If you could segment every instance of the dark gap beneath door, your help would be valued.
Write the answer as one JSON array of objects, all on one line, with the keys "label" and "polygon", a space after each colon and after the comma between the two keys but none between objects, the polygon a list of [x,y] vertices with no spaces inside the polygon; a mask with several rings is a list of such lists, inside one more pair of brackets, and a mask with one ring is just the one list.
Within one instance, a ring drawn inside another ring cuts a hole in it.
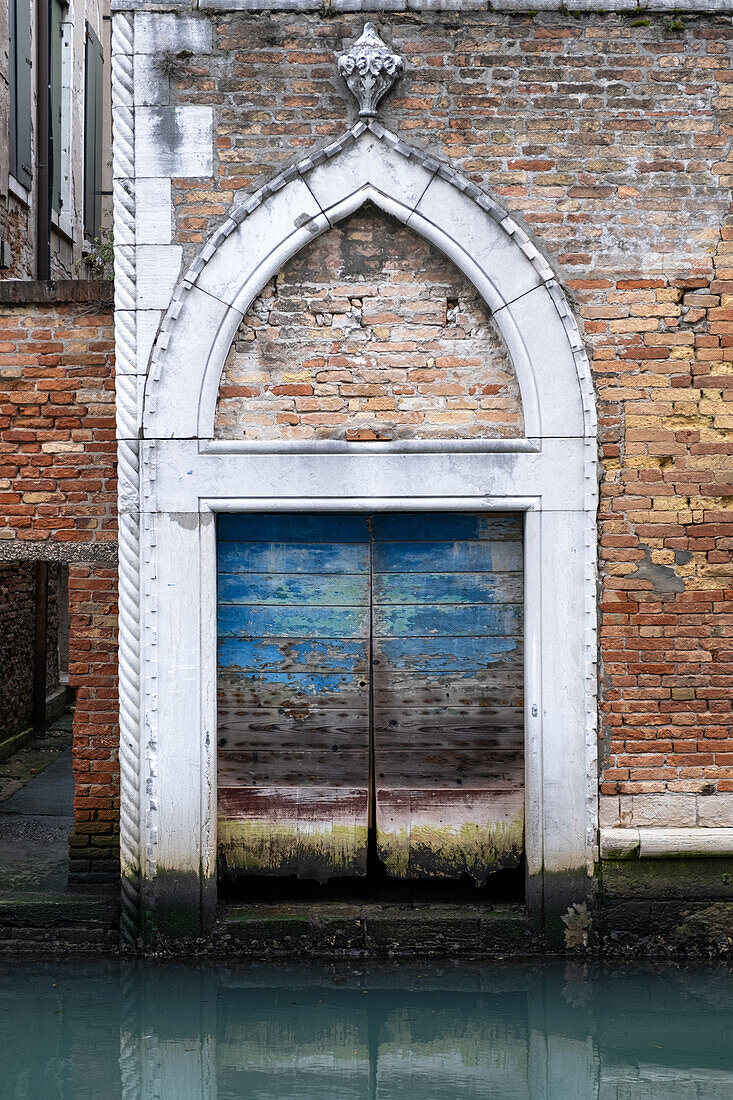
[{"label": "dark gap beneath door", "polygon": [[525,901],[525,867],[523,861],[519,866],[494,872],[483,885],[479,885],[467,876],[456,880],[421,879],[401,880],[388,877],[380,863],[375,872],[369,869],[366,876],[328,879],[325,883],[300,879],[296,875],[280,877],[262,875],[232,876],[222,873],[219,878],[219,898],[224,902],[256,901],[260,902],[299,901],[335,902],[364,901],[404,904],[427,902],[453,904],[480,904],[485,905]]}]

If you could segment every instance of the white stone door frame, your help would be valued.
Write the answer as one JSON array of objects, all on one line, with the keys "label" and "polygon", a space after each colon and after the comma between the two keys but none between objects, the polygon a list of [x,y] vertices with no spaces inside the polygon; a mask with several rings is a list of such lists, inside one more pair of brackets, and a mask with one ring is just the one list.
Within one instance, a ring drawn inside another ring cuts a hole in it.
[{"label": "white stone door frame", "polygon": [[[470,182],[372,122],[360,123],[332,145],[287,170],[237,207],[180,280],[156,337],[150,368],[134,371],[134,404],[128,399],[118,419],[120,469],[121,843],[125,922],[132,929],[142,917],[164,931],[194,931],[206,923],[216,891],[216,516],[217,511],[346,510],[522,510],[525,514],[527,895],[534,910],[563,908],[587,895],[596,839],[596,430],[590,373],[574,319],[550,267],[514,220]],[[521,390],[527,437],[515,440],[367,443],[233,442],[214,439],[214,415],[219,381],[232,339],[253,298],[292,255],[369,200],[438,247],[463,271],[484,298],[510,350]],[[139,306],[120,306],[123,282],[118,289],[118,349]],[[117,173],[118,212],[125,202],[124,173]]]}]

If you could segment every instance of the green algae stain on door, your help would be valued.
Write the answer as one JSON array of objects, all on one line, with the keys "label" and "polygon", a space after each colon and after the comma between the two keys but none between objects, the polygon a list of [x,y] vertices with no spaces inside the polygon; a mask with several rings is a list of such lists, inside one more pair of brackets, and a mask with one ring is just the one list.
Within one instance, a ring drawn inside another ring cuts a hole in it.
[{"label": "green algae stain on door", "polygon": [[370,549],[366,517],[302,515],[259,516],[229,515],[219,518],[218,853],[225,874],[289,875],[318,880],[366,873],[369,769]]}]

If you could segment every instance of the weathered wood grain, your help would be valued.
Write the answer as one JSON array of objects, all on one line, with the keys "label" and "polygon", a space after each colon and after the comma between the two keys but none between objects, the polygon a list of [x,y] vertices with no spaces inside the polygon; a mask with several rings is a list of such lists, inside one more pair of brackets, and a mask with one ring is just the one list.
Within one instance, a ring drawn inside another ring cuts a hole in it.
[{"label": "weathered wood grain", "polygon": [[412,789],[481,790],[522,789],[524,782],[523,748],[521,744],[511,748],[500,747],[464,751],[453,746],[425,747],[419,752],[412,748],[388,749],[383,742],[376,748],[376,782],[385,789]]},{"label": "weathered wood grain", "polygon": [[219,749],[218,780],[221,785],[228,788],[271,786],[338,789],[345,787],[368,786],[368,762],[364,752],[350,750],[337,745],[323,750],[301,751],[280,748],[231,752],[227,749]]},{"label": "weathered wood grain", "polygon": [[521,631],[522,604],[487,605],[483,604],[464,604],[452,605],[415,603],[410,605],[388,606],[374,606],[372,613],[374,634],[381,639],[396,637],[412,638],[416,636],[458,637],[463,636],[478,638],[485,636],[497,637],[517,635]]},{"label": "weathered wood grain", "polygon": [[388,677],[380,677],[373,690],[374,706],[380,708],[397,707],[408,708],[480,706],[522,707],[524,695],[523,672],[521,667],[513,671],[479,670],[472,669],[461,672],[444,672],[433,674],[425,672],[405,672],[392,669]]},{"label": "weathered wood grain", "polygon": [[[318,879],[366,870],[370,735],[374,738],[378,847],[389,873],[409,877],[470,875],[479,881],[497,867],[514,865],[521,857],[523,838],[523,588],[521,516],[440,514],[432,516],[226,516],[219,519],[219,845],[229,873],[297,874]],[[370,732],[370,688],[373,702],[373,728]]]},{"label": "weathered wood grain", "polygon": [[433,573],[411,572],[395,573],[375,573],[373,577],[373,601],[375,605],[390,604],[394,605],[419,603],[424,604],[521,604],[523,597],[523,576],[521,572],[437,572]]},{"label": "weathered wood grain", "polygon": [[497,540],[506,539],[516,542],[522,542],[523,516],[518,513],[509,514],[461,513],[446,512],[442,513],[378,513],[371,517],[372,537],[378,542],[396,542],[462,540]]},{"label": "weathered wood grain", "polygon": [[368,703],[369,682],[367,676],[342,674],[304,673],[242,673],[230,676],[222,670],[219,675],[218,698],[218,710],[220,721],[228,713],[241,715],[253,709],[268,708],[290,708],[305,704],[313,711],[323,707],[332,707],[335,701],[341,708],[366,710]]},{"label": "weathered wood grain", "polygon": [[365,766],[368,766],[369,721],[367,708],[346,710],[292,706],[288,708],[271,708],[247,711],[240,714],[224,711],[218,726],[218,742],[220,749],[226,748],[269,747],[276,750],[288,743],[293,743],[301,750],[338,747],[362,752]]},{"label": "weathered wood grain", "polygon": [[229,537],[219,543],[219,641],[218,724],[219,848],[229,872],[288,874],[324,879],[334,874],[363,873],[366,867],[369,761],[369,717],[370,549],[366,517],[306,516],[228,517],[220,532]]},{"label": "weathered wood grain", "polygon": [[218,517],[217,536],[220,544],[227,541],[240,542],[325,542],[336,543],[349,542],[369,544],[369,519],[366,515],[309,512],[305,513],[285,513],[267,514],[245,513],[223,513]]},{"label": "weathered wood grain", "polygon": [[268,637],[251,639],[220,638],[218,647],[220,674],[235,675],[237,670],[278,673],[302,673],[309,674],[346,673],[363,674],[369,672],[369,639],[346,639],[330,637],[301,639]]},{"label": "weathered wood grain", "polygon": [[[521,856],[523,837],[524,738],[521,700],[523,603],[522,550],[519,524],[507,522],[498,541],[491,523],[482,529],[478,518],[441,516],[432,531],[405,523],[390,528],[388,533],[404,539],[374,543],[373,669],[374,687],[373,731],[377,793],[377,847],[389,874],[405,877],[470,875],[480,882],[496,868],[515,864]],[[502,704],[497,675],[512,686],[514,705]]]},{"label": "weathered wood grain", "polygon": [[218,618],[219,637],[265,638],[276,637],[289,637],[301,639],[316,637],[364,638],[369,636],[369,607],[325,607],[304,605],[291,605],[243,606],[220,603]]},{"label": "weathered wood grain", "polygon": [[352,574],[369,572],[369,546],[357,544],[307,543],[246,543],[224,542],[219,545],[219,569],[221,573],[265,573]]},{"label": "weathered wood grain", "polygon": [[271,605],[271,604],[318,606],[369,606],[369,588],[365,583],[363,574],[322,575],[314,574],[284,574],[270,573],[260,574],[220,573],[218,580],[218,594],[220,603],[233,604]]},{"label": "weathered wood grain", "polygon": [[445,735],[462,731],[485,730],[496,728],[521,729],[523,724],[523,708],[488,706],[451,707],[442,706],[423,708],[407,707],[374,707],[374,730],[390,736],[399,735],[420,745],[422,734],[441,729]]},{"label": "weathered wood grain", "polygon": [[378,543],[373,544],[372,559],[374,573],[390,573],[403,571],[410,573],[430,572],[436,570],[443,572],[518,571],[522,569],[522,544],[506,541],[459,541],[432,542]]},{"label": "weathered wood grain", "polygon": [[290,875],[323,881],[330,877],[366,874],[368,793],[365,787],[334,789],[325,786],[308,788],[266,787],[219,788],[218,854],[227,874]]},{"label": "weathered wood grain", "polygon": [[516,636],[496,637],[449,637],[426,636],[407,638],[389,638],[373,637],[374,670],[384,674],[394,671],[437,673],[465,673],[471,670],[496,669],[506,671],[522,668],[523,653],[521,638]]},{"label": "weathered wood grain", "polygon": [[521,862],[524,843],[524,793],[522,789],[485,791],[425,789],[389,790],[378,787],[376,794],[377,808],[377,851],[389,875],[401,878],[460,878],[466,874],[481,884],[492,872],[501,868],[517,866]]}]

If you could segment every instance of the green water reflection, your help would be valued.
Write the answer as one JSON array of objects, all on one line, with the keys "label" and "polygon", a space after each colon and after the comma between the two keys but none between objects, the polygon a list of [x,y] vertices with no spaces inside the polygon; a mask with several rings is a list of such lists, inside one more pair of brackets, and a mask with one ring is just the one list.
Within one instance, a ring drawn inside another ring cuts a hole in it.
[{"label": "green water reflection", "polygon": [[212,965],[134,964],[66,960],[40,963],[3,962],[0,974],[0,1097],[4,1100],[226,1100],[397,1100],[525,1100],[708,1100],[733,1097],[733,976],[723,968],[588,967],[577,964],[496,964],[474,967],[435,964],[306,969]]}]

